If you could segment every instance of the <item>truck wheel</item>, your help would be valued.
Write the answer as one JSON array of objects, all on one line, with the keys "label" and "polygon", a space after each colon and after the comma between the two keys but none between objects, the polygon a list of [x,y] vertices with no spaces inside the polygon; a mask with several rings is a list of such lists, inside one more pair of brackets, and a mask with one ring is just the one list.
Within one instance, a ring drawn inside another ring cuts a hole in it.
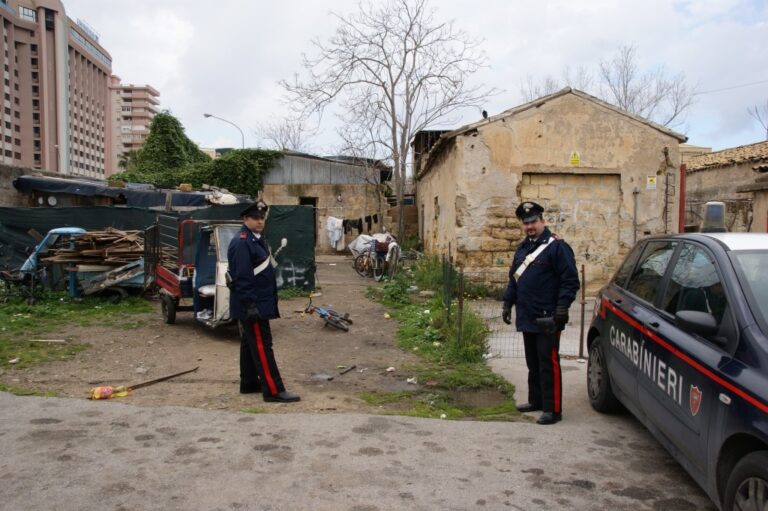
[{"label": "truck wheel", "polygon": [[587,373],[587,387],[589,400],[592,407],[597,411],[603,413],[616,412],[622,407],[612,391],[606,365],[606,361],[601,339],[597,336],[590,345]]},{"label": "truck wheel", "polygon": [[167,295],[161,295],[161,309],[163,318],[166,324],[174,324],[176,317],[176,302],[171,296]]},{"label": "truck wheel", "polygon": [[756,451],[745,456],[737,463],[728,480],[723,508],[725,511],[756,510],[768,509],[768,451]]}]

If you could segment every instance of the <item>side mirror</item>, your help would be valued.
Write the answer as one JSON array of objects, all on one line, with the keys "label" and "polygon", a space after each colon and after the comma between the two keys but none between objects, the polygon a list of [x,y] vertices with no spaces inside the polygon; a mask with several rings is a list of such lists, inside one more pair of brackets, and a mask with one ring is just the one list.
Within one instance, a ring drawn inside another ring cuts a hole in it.
[{"label": "side mirror", "polygon": [[675,324],[681,329],[690,333],[694,333],[706,338],[711,338],[718,333],[719,327],[714,316],[705,312],[690,310],[682,310],[675,313]]}]

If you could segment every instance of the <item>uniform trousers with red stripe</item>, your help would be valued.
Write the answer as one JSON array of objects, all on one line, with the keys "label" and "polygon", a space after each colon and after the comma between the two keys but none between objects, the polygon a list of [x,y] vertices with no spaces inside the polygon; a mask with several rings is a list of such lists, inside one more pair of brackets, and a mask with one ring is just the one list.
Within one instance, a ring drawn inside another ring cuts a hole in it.
[{"label": "uniform trousers with red stripe", "polygon": [[268,320],[259,319],[254,321],[247,320],[241,321],[242,331],[240,355],[240,374],[241,388],[256,390],[260,389],[265,398],[274,396],[281,392],[286,391],[274,357],[271,329]]},{"label": "uniform trousers with red stripe", "polygon": [[541,408],[543,412],[562,413],[562,377],[559,354],[559,348],[560,332],[552,333],[542,333],[523,332],[526,362],[528,369],[528,403]]}]

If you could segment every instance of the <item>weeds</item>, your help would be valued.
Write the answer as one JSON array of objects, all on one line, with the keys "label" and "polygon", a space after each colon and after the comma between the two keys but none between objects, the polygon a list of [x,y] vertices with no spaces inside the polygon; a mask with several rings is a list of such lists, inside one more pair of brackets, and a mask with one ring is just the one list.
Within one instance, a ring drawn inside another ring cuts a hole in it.
[{"label": "weeds", "polygon": [[[419,355],[423,363],[402,370],[416,376],[420,386],[418,390],[387,393],[376,392],[363,394],[362,398],[372,406],[384,406],[398,414],[450,419],[471,418],[486,420],[514,420],[519,416],[512,398],[514,386],[490,370],[482,357],[487,350],[487,337],[489,330],[481,318],[466,307],[463,311],[459,336],[457,306],[453,303],[446,308],[443,291],[456,289],[458,279],[455,272],[447,273],[438,257],[424,257],[382,287],[369,287],[368,296],[392,308],[392,316],[401,323],[396,337],[400,347]],[[434,296],[416,304],[409,294],[409,286],[414,283],[420,289],[435,290]],[[482,285],[467,289],[473,296],[484,296],[490,291]],[[443,286],[447,276],[451,286]]]},{"label": "weeds", "polygon": [[132,316],[151,311],[151,304],[143,298],[129,297],[117,304],[95,297],[88,297],[82,300],[74,300],[65,294],[47,292],[41,301],[34,305],[29,305],[21,299],[11,300],[4,304],[0,311],[0,367],[8,367],[23,368],[55,360],[67,359],[88,348],[88,344],[71,342],[57,343],[29,342],[42,334],[56,330],[66,325],[89,326],[96,324],[132,329],[142,326],[145,322]]}]

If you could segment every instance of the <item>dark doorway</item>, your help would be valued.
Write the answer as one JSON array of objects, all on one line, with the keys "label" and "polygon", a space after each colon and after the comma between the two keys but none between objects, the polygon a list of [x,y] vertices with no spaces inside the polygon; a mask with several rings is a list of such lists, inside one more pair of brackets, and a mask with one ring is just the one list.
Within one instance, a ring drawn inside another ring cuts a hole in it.
[{"label": "dark doorway", "polygon": [[299,205],[304,206],[310,206],[313,208],[314,230],[315,239],[317,244],[318,236],[318,231],[317,233],[318,226],[317,209],[318,197],[299,197]]}]

